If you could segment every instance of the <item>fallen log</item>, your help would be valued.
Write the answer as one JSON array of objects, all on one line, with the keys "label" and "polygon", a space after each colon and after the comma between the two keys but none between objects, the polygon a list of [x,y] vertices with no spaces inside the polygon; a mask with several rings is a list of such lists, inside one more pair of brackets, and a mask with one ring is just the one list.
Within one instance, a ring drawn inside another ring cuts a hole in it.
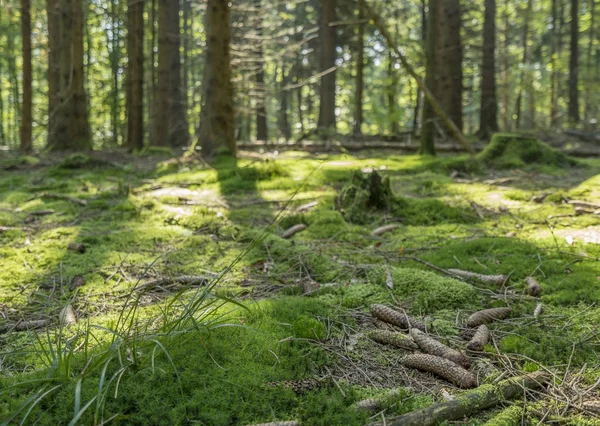
[{"label": "fallen log", "polygon": [[0,326],[0,334],[7,333],[11,331],[20,332],[26,331],[43,328],[49,325],[49,320],[31,320],[29,321],[21,321],[14,323]]},{"label": "fallen log", "polygon": [[[550,374],[542,371],[532,373],[500,381],[497,385],[484,385],[460,395],[454,400],[442,402],[391,419],[387,419],[386,426],[424,426],[435,425],[446,421],[459,420],[495,406],[523,394],[524,389],[534,390],[539,389],[550,379]],[[372,423],[368,426],[381,426],[381,423]]]}]

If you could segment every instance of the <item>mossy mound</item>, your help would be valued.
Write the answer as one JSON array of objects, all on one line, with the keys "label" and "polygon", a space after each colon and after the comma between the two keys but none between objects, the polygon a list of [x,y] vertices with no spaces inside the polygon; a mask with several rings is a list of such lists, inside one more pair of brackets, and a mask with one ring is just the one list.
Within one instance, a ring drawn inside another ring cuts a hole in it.
[{"label": "mossy mound", "polygon": [[548,145],[531,136],[506,133],[498,133],[493,136],[488,146],[478,155],[477,159],[487,166],[501,169],[522,167],[533,164],[562,168],[566,168],[576,165],[575,161],[564,154],[555,150]]},{"label": "mossy mound", "polygon": [[350,182],[343,187],[336,201],[336,206],[338,210],[342,211],[344,218],[350,222],[357,223],[365,223],[370,210],[384,210],[389,208],[395,201],[389,178],[383,177],[376,171],[366,174],[359,171],[354,171],[351,178]]},{"label": "mossy mound", "polygon": [[[465,309],[479,306],[479,299],[478,294],[474,287],[466,283],[452,278],[448,278],[432,272],[411,268],[390,268],[394,294],[405,301],[411,303],[411,311],[416,312],[429,313],[446,309]],[[382,286],[386,286],[387,274],[385,268],[377,267],[369,275],[372,282]]]}]

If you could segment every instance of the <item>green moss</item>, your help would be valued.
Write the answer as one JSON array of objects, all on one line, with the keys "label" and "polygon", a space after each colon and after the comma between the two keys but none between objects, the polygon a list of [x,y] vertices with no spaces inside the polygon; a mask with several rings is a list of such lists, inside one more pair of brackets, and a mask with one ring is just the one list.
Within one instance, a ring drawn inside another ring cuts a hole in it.
[{"label": "green moss", "polygon": [[[442,309],[468,309],[479,305],[479,299],[478,294],[472,286],[463,282],[450,278],[444,277],[432,272],[409,268],[391,268],[391,273],[393,284],[393,293],[405,303],[411,303],[413,312],[431,313]],[[384,268],[375,268],[367,274],[375,285],[386,286],[387,275]]]},{"label": "green moss", "polygon": [[498,413],[491,419],[484,424],[484,426],[517,426],[522,424],[523,416],[523,408],[518,405],[511,405]]},{"label": "green moss", "polygon": [[295,336],[299,338],[310,339],[323,340],[326,336],[326,330],[324,325],[319,321],[313,318],[306,317],[302,317],[294,322],[293,327],[293,331]]},{"label": "green moss", "polygon": [[575,161],[569,158],[564,154],[555,150],[546,144],[530,136],[516,134],[498,133],[493,136],[489,145],[478,155],[477,159],[486,165],[501,169],[510,168],[518,168],[533,164],[557,167],[569,167],[575,165]]}]

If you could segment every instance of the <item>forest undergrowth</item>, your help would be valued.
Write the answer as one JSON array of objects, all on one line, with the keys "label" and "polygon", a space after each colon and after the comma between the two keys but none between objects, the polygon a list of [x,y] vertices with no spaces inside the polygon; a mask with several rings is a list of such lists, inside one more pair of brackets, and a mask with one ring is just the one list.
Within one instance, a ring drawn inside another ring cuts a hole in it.
[{"label": "forest undergrowth", "polygon": [[[109,154],[5,158],[0,164],[0,420],[9,424],[183,424],[232,425],[294,420],[306,425],[359,425],[381,422],[455,397],[464,392],[443,378],[402,365],[408,351],[381,343],[381,331],[394,332],[396,328],[373,320],[372,305],[389,305],[423,323],[430,336],[469,355],[472,373],[480,386],[538,370],[552,377],[543,391],[523,393],[518,399],[472,415],[467,424],[535,424],[549,420],[570,424],[593,424],[598,399],[600,298],[600,161],[571,160],[542,151],[506,158],[494,144],[475,161],[463,156],[435,158],[376,153],[318,155],[296,152],[273,154],[242,153],[238,159],[220,158],[212,166],[192,158],[173,158],[158,151],[136,156]],[[470,315],[481,309],[511,307],[507,318],[488,324],[492,337],[481,350],[467,351]],[[374,172],[380,177],[382,204],[371,198]],[[505,279],[490,283],[480,275],[461,275],[453,269]],[[541,285],[535,292],[530,287],[531,277]],[[365,408],[366,399],[376,406],[372,412]]]}]

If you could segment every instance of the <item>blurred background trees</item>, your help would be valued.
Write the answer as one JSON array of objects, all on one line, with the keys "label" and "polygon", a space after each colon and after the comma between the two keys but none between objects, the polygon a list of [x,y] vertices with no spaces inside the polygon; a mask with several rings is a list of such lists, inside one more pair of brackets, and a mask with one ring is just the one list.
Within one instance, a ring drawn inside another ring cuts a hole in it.
[{"label": "blurred background trees", "polygon": [[[364,1],[381,15],[394,38],[458,127],[466,134],[476,134],[485,139],[495,130],[596,129],[600,102],[600,49],[596,0],[487,0],[479,3],[454,0],[343,1],[327,0],[242,0],[231,3],[214,0],[11,0],[0,7],[0,145],[29,152],[31,148],[78,149],[126,147],[137,150],[149,145],[183,148],[199,141],[197,147],[223,143],[231,149],[233,141],[333,138],[336,134],[375,138],[411,134],[445,138],[449,133],[427,106],[415,81],[404,71],[378,30],[365,16]],[[229,28],[226,40],[220,36],[224,24]],[[213,141],[198,140],[198,135]]]}]

